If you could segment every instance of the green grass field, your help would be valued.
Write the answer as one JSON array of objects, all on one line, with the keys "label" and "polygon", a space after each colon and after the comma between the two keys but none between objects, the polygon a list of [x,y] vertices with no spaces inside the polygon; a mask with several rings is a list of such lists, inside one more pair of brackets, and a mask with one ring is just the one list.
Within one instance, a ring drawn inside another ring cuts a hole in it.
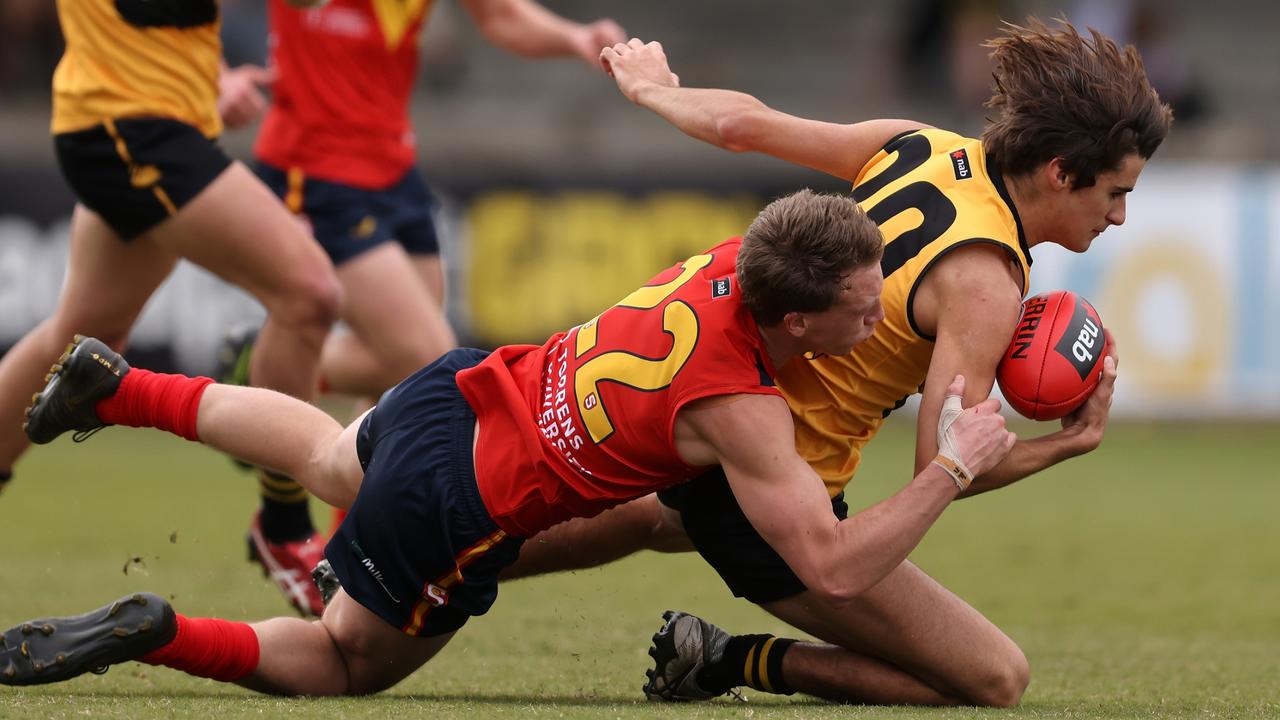
[{"label": "green grass field", "polygon": [[[788,633],[782,624],[728,594],[696,556],[642,555],[604,569],[507,584],[492,614],[473,621],[444,653],[400,686],[376,698],[328,700],[269,698],[161,668],[130,664],[65,684],[24,690],[0,689],[0,718],[340,717],[533,718],[832,718],[836,717],[1231,718],[1280,717],[1280,484],[1275,472],[1277,425],[1114,425],[1101,450],[1018,485],[953,506],[912,558],[1002,627],[1023,647],[1033,666],[1033,681],[1021,707],[1011,711],[848,707],[751,693],[747,705],[726,701],[679,707],[645,704],[640,693],[648,643],[664,608],[675,607],[704,614],[732,631]],[[12,488],[1,499],[0,628],[40,615],[80,612],[137,589],[168,595],[182,613],[255,620],[284,611],[283,601],[246,560],[243,533],[254,505],[254,483],[221,456],[156,432],[112,429],[77,447],[67,439],[33,451],[21,462]],[[877,439],[851,498],[860,507],[893,491],[909,473],[911,429],[900,422]]]}]

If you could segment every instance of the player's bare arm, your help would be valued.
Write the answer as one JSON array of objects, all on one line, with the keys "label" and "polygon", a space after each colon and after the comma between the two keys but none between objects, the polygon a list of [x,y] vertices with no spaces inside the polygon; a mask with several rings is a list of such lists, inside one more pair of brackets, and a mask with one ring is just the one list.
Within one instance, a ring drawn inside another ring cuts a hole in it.
[{"label": "player's bare arm", "polygon": [[602,48],[624,40],[626,36],[622,28],[612,19],[602,19],[589,23],[578,23],[559,16],[532,0],[464,0],[463,4],[481,32],[493,44],[521,57],[536,58],[574,56],[597,68],[599,55]]},{"label": "player's bare arm", "polygon": [[[980,401],[989,394],[994,383],[995,368],[1006,349],[1020,314],[1022,293],[1017,275],[1004,251],[993,246],[975,245],[953,251],[924,277],[912,309],[920,329],[937,337],[917,419],[916,469],[924,467],[937,452],[935,430],[949,379],[961,373],[968,379],[964,400],[966,406]],[[1105,371],[1094,398],[1071,418],[1064,420],[1062,430],[1036,438],[1019,440],[1004,461],[976,479],[963,495],[968,496],[1008,485],[1052,465],[1098,447],[1106,421],[1116,374]]]},{"label": "player's bare arm", "polygon": [[671,72],[661,44],[634,39],[603,49],[600,60],[629,100],[654,112],[685,133],[699,140],[736,152],[759,152],[852,181],[860,169],[896,134],[929,126],[909,120],[880,119],[851,124],[837,124],[801,118],[772,109],[751,95],[731,90],[680,87],[678,76]]},{"label": "player's bare arm", "polygon": [[744,395],[685,408],[677,420],[677,448],[686,461],[696,463],[720,462],[746,517],[811,590],[837,601],[852,598],[878,582],[905,559],[971,476],[986,471],[1002,458],[1016,438],[1005,429],[996,400],[986,400],[960,415],[957,398],[965,386],[962,378],[953,385],[955,414],[948,419],[949,456],[927,466],[897,494],[843,521],[834,520],[823,482],[794,451],[792,419],[784,400],[772,395]]}]

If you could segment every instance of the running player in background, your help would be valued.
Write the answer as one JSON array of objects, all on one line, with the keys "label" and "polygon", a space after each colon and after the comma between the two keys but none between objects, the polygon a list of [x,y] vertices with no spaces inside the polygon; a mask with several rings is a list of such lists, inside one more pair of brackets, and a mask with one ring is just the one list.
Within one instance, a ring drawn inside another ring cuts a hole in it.
[{"label": "running player in background", "polygon": [[[419,38],[433,0],[333,0],[319,9],[300,10],[281,0],[269,0],[271,67],[259,79],[272,83],[272,100],[255,146],[258,175],[309,228],[335,265],[346,296],[341,315],[347,330],[335,330],[325,344],[320,363],[321,390],[366,398],[364,410],[384,391],[457,344],[443,312],[444,276],[432,213],[434,201],[415,165],[418,151],[408,109],[418,70]],[[302,581],[322,556],[323,544],[311,523],[305,489],[289,478],[258,469],[263,508],[250,530],[253,552],[297,609],[318,616],[324,606],[313,583]],[[576,57],[598,70],[601,49],[626,39],[620,27],[608,18],[583,25],[557,16],[531,0],[464,0],[462,4],[489,42],[518,56],[534,58]],[[233,336],[224,363],[242,369],[253,352],[251,338]],[[240,83],[237,105],[253,108],[263,101],[252,84]]]},{"label": "running player in background", "polygon": [[306,399],[314,393],[318,357],[329,328],[339,312],[341,289],[331,263],[263,183],[240,163],[231,160],[215,143],[221,132],[218,89],[221,58],[219,5],[213,0],[60,0],[57,8],[67,48],[54,76],[52,130],[60,169],[79,199],[72,216],[68,269],[55,313],[25,336],[0,361],[0,418],[11,419],[0,424],[0,485],[10,477],[13,464],[28,445],[16,422],[71,332],[93,333],[114,348],[123,349],[142,307],[182,257],[251,292],[269,311],[249,373],[253,383]]},{"label": "running player in background", "polygon": [[[985,398],[1018,319],[1031,265],[1030,248],[1049,242],[1082,253],[1102,231],[1125,220],[1125,197],[1168,131],[1172,115],[1149,85],[1136,50],[1120,48],[1097,32],[1087,39],[1065,22],[1056,30],[1034,21],[1027,27],[1007,26],[1004,36],[990,42],[995,63],[994,117],[979,141],[903,119],[841,125],[802,119],[770,109],[754,97],[728,90],[681,88],[659,45],[633,40],[601,54],[624,95],[696,138],[735,151],[759,151],[851,181],[855,198],[884,232],[885,318],[870,339],[849,354],[794,361],[779,368],[778,382],[795,416],[797,449],[827,484],[834,517],[844,517],[843,489],[857,469],[863,448],[892,411],[920,392],[915,465],[920,470],[938,450],[934,433],[951,377],[966,377],[965,405]],[[724,477],[714,472],[676,489],[622,506],[589,521],[569,522],[531,541],[510,576],[599,563],[656,542],[652,535],[680,535],[680,527],[734,593],[830,644],[792,644],[782,666],[787,688],[836,700],[892,704],[1016,705],[1029,681],[1028,662],[1016,643],[969,605],[906,560],[875,587],[846,603],[834,603],[808,587],[748,522]],[[706,700],[741,685],[776,692],[743,662],[768,636],[734,636],[692,615],[673,613],[654,640],[655,666],[645,690],[655,700]],[[1105,360],[1103,379],[1087,403],[1047,436],[1019,441],[1004,462],[975,479],[965,496],[998,488],[1097,447],[1105,431],[1116,375],[1114,355]]]},{"label": "running player in background", "polygon": [[[257,464],[287,471],[328,503],[352,509],[325,550],[341,585],[318,622],[281,617],[252,625],[176,615],[163,597],[136,594],[83,616],[27,622],[4,631],[0,645],[0,684],[20,685],[63,681],[93,669],[136,659],[274,694],[370,694],[392,686],[434,656],[472,616],[485,613],[496,599],[498,571],[517,557],[523,539],[568,518],[585,516],[698,475],[720,463],[751,521],[811,585],[831,598],[852,597],[897,565],[973,476],[999,462],[1014,441],[991,399],[962,412],[963,378],[955,377],[938,431],[940,452],[901,492],[863,514],[832,523],[822,482],[794,451],[790,413],[770,378],[778,365],[802,352],[842,354],[867,337],[881,318],[880,233],[851,199],[802,191],[767,205],[741,238],[730,239],[665,271],[592,320],[534,346],[454,350],[387,392],[369,413],[345,428],[311,405],[268,391],[134,369],[94,339],[79,338],[29,412],[28,434],[39,443],[72,429],[88,432],[107,423],[159,427]],[[770,657],[760,659],[771,677],[780,671]]]}]

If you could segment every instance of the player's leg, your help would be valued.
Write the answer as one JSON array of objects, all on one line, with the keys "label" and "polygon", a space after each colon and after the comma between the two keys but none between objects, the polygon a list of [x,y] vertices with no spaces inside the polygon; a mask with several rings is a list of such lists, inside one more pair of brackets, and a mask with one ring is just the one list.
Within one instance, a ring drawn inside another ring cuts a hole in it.
[{"label": "player's leg", "polygon": [[640,550],[651,550],[665,553],[686,552],[694,549],[682,527],[679,513],[660,502],[655,493],[609,509],[593,518],[575,518],[558,524],[530,538],[522,547],[517,562],[504,570],[501,576],[504,581],[569,570],[597,567],[620,559]]},{"label": "player's leg", "polygon": [[340,589],[326,608],[321,620],[310,622],[295,618],[277,618],[252,625],[260,644],[261,660],[253,673],[236,681],[244,687],[266,693],[290,695],[360,695],[374,693],[391,687],[420,667],[442,649],[453,636],[453,632],[427,637],[409,636],[363,607]]},{"label": "player's leg", "polygon": [[1002,707],[1017,705],[1029,681],[1029,667],[1023,652],[1010,638],[984,616],[908,561],[846,606],[836,607],[807,591],[763,606],[769,613],[833,645],[796,644],[786,655],[782,673],[795,690],[832,699],[884,703],[935,704],[932,698],[965,704]]},{"label": "player's leg", "polygon": [[325,500],[345,507],[355,497],[363,471],[356,452],[360,423],[344,428],[326,413],[307,403],[268,389],[215,384],[208,378],[158,373],[131,367],[121,356],[96,339],[77,336],[72,346],[56,363],[48,381],[27,412],[26,432],[33,442],[44,444],[69,431],[90,432],[108,424],[156,428],[205,444],[249,462],[293,475]]},{"label": "player's leg", "polygon": [[413,254],[412,258],[415,271],[421,279],[431,295],[437,307],[443,309],[445,300],[446,288],[445,274],[442,260],[439,254]]},{"label": "player's leg", "polygon": [[[315,393],[320,351],[329,328],[338,315],[341,289],[330,261],[291,214],[247,168],[236,161],[223,172],[171,220],[152,233],[174,251],[255,295],[268,311],[267,321],[259,332],[249,368],[249,381],[255,386],[271,388],[302,399],[310,399]],[[311,584],[288,582],[286,578],[307,573],[320,557],[322,540],[312,524],[306,491],[290,476],[258,471],[261,506],[250,523],[251,552],[300,613],[318,615],[324,606]]]},{"label": "player's leg", "polygon": [[[804,692],[832,700],[884,704],[977,704],[1002,706],[1016,704],[1027,681],[1026,662],[1019,649],[997,627],[907,562],[867,592],[838,608],[810,594],[786,564],[758,534],[742,512],[721,472],[716,470],[665,493],[663,498],[680,508],[684,526],[697,549],[719,573],[735,596],[743,597],[830,644],[803,643],[765,635],[731,635],[696,617],[669,617],[650,651],[656,662],[645,691],[652,699],[707,699],[742,685],[766,692]],[[833,519],[846,517],[848,509],[840,496],[833,499]]]},{"label": "player's leg", "polygon": [[312,494],[334,507],[349,507],[358,490],[363,473],[355,448],[362,417],[344,428],[328,414],[311,405],[281,394],[258,388],[211,384],[200,399],[196,423],[199,441],[254,465],[271,469],[295,479]]},{"label": "player's leg", "polygon": [[[392,187],[377,191],[363,191],[333,183],[312,182],[304,200],[304,209],[314,225],[317,237],[337,266],[349,299],[343,317],[352,332],[336,334],[326,345],[322,363],[324,381],[331,390],[377,398],[384,390],[455,346],[457,341],[442,311],[443,279],[439,242],[432,214],[434,202],[417,170],[411,169]],[[351,237],[375,219],[376,227],[367,236],[355,242]]]},{"label": "player's leg", "polygon": [[326,696],[371,694],[393,686],[436,654],[452,638],[453,632],[429,637],[412,637],[366,610],[340,590],[318,622],[293,618],[276,618],[252,624],[178,615],[164,598],[148,593],[134,594],[79,616],[36,619],[15,626],[0,634],[0,685],[30,685],[67,681],[87,672],[104,670],[111,665],[134,660],[180,670],[195,676],[229,682],[269,694]]},{"label": "player's leg", "polygon": [[373,398],[455,346],[455,339],[436,303],[416,273],[403,247],[395,242],[385,242],[342,263],[337,270],[346,292],[343,318],[351,332],[337,333],[326,343],[322,360],[323,373],[329,390]]},{"label": "player's leg", "polygon": [[[148,299],[173,268],[176,258],[164,250],[140,238],[125,243],[96,212],[77,204],[72,217],[67,271],[58,304],[53,314],[25,336],[0,359],[0,417],[20,418],[23,409],[42,386],[49,367],[77,332],[94,332],[115,348],[122,349],[133,325]],[[8,470],[28,444],[18,422],[0,423],[0,471]]]},{"label": "player's leg", "polygon": [[341,289],[330,261],[271,192],[243,165],[234,161],[175,217],[150,232],[157,242],[259,298],[269,314],[256,342],[250,374],[252,383],[307,400],[314,394],[319,353],[333,321],[339,316]]}]

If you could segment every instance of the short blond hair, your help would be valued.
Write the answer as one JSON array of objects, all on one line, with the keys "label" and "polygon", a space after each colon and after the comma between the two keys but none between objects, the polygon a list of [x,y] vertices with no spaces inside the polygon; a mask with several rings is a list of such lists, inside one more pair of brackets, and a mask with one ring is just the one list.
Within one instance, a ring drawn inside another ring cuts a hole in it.
[{"label": "short blond hair", "polygon": [[762,326],[778,324],[789,312],[820,312],[834,305],[842,291],[842,278],[850,272],[880,261],[883,251],[883,237],[878,227],[849,196],[821,194],[805,189],[773,201],[760,212],[747,230],[736,260],[736,270],[745,305]]}]

